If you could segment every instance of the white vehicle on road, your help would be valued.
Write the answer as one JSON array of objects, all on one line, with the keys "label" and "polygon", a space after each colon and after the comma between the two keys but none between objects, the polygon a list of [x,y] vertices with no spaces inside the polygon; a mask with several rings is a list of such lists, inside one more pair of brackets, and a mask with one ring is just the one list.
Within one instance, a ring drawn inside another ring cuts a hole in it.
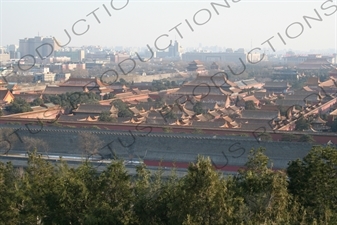
[{"label": "white vehicle on road", "polygon": [[142,160],[125,160],[124,163],[124,165],[140,165],[144,163]]}]

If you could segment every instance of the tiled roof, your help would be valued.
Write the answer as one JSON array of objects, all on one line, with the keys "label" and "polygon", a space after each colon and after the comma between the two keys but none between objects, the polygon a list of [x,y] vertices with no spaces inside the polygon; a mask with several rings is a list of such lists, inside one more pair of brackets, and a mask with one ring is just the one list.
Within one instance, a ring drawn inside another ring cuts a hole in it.
[{"label": "tiled roof", "polygon": [[318,77],[309,77],[306,83],[306,85],[311,86],[318,86],[318,85],[320,82]]},{"label": "tiled roof", "polygon": [[337,81],[334,80],[334,79],[330,79],[326,81],[320,83],[319,86],[324,88],[325,87],[336,87],[337,89]]},{"label": "tiled roof", "polygon": [[195,127],[213,128],[217,128],[221,127],[224,123],[224,121],[220,122],[207,122],[197,121],[193,121],[192,126]]},{"label": "tiled roof", "polygon": [[208,95],[223,95],[223,94],[220,89],[214,86],[210,86],[202,85],[199,86],[195,85],[186,85],[182,87],[176,92],[173,94],[178,94],[185,95],[183,94],[192,95],[199,95],[203,94],[203,96]]},{"label": "tiled roof", "polygon": [[249,79],[247,80],[243,80],[242,82],[247,85],[257,85],[261,84],[254,79]]},{"label": "tiled roof", "polygon": [[[69,78],[68,80],[61,84],[59,85],[62,86],[72,86],[76,87],[93,86],[103,86],[99,80],[99,78]],[[102,85],[99,85],[100,84]]]},{"label": "tiled roof", "polygon": [[5,89],[4,90],[0,90],[0,100],[3,100],[9,91],[10,90]]},{"label": "tiled roof", "polygon": [[305,103],[302,98],[302,100],[291,100],[277,99],[275,102],[276,105],[284,106],[285,107],[289,107],[295,105],[305,106]]},{"label": "tiled roof", "polygon": [[243,110],[241,113],[242,117],[241,118],[261,119],[272,119],[278,116],[279,112],[277,111],[271,111],[253,110]]},{"label": "tiled roof", "polygon": [[328,115],[337,116],[337,109],[333,111]]},{"label": "tiled roof", "polygon": [[306,86],[302,88],[305,89],[303,90],[310,92],[315,91],[313,90],[307,86]]},{"label": "tiled roof", "polygon": [[57,94],[64,94],[68,92],[70,93],[75,92],[84,92],[84,91],[83,87],[68,87],[64,86],[64,87],[51,86],[47,86],[44,91],[43,94],[48,94],[52,95]]},{"label": "tiled roof", "polygon": [[259,102],[259,100],[253,95],[251,96],[247,96],[242,99],[246,102],[248,101]]},{"label": "tiled roof", "polygon": [[320,98],[317,93],[309,93],[311,92],[308,93],[304,95],[295,95],[297,94],[291,95],[285,95],[284,98],[286,100],[302,100],[305,101],[303,100],[315,101],[319,101],[322,97],[323,99],[323,96]]},{"label": "tiled roof", "polygon": [[211,94],[201,99],[201,101],[203,104],[210,103],[214,105],[214,103],[218,103],[221,104],[225,103],[227,98],[226,95],[221,94],[217,95],[213,95]]},{"label": "tiled roof", "polygon": [[311,123],[312,124],[325,124],[328,122],[326,121],[325,121],[318,116],[318,117],[314,119]]},{"label": "tiled roof", "polygon": [[105,105],[93,104],[81,104],[74,112],[75,114],[80,113],[97,114],[99,114],[103,112],[104,111],[108,111],[112,110],[112,106]]},{"label": "tiled roof", "polygon": [[59,121],[80,121],[84,119],[87,119],[88,115],[75,115],[69,114],[71,115],[64,115],[62,113],[58,120]]},{"label": "tiled roof", "polygon": [[266,82],[264,86],[264,88],[285,88],[289,87],[289,85],[287,81],[282,81],[284,82]]},{"label": "tiled roof", "polygon": [[241,123],[239,129],[242,130],[249,130],[254,131],[254,132],[257,137],[262,133],[265,131],[269,131],[273,130],[268,124],[267,122],[263,123],[259,122],[261,123],[256,124],[248,123]]}]

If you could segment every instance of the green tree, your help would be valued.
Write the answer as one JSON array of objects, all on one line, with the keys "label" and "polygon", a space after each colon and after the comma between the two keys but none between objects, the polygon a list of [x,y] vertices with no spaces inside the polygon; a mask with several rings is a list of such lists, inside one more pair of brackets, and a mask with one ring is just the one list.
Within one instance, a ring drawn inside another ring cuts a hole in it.
[{"label": "green tree", "polygon": [[289,163],[287,170],[287,173],[289,177],[289,191],[298,198],[302,205],[304,205],[307,209],[309,222],[311,223],[315,220],[319,222],[318,224],[336,224],[337,220],[337,179],[336,175],[337,171],[337,149],[330,147],[315,146],[310,151],[302,160],[298,159]]},{"label": "green tree", "polygon": [[111,113],[108,111],[103,111],[99,116],[99,121],[108,122],[116,122],[116,118],[111,117]]},{"label": "green tree", "polygon": [[19,174],[14,168],[11,162],[5,163],[0,162],[0,203],[1,201],[0,208],[0,224],[10,224],[8,225],[20,224],[19,216],[18,203],[19,203],[18,198],[18,189],[17,182],[20,178]]},{"label": "green tree", "polygon": [[245,102],[245,109],[248,110],[255,110],[256,109],[254,101],[250,101],[252,100]]},{"label": "green tree", "polygon": [[133,212],[132,208],[135,201],[132,189],[131,179],[130,176],[123,165],[121,161],[111,163],[99,176],[98,179],[93,179],[97,183],[93,186],[96,188],[90,192],[91,195],[94,190],[95,195],[92,197],[91,204],[88,208],[88,212],[84,216],[84,224],[132,224],[133,220]]},{"label": "green tree", "polygon": [[274,171],[270,168],[268,168],[268,157],[264,154],[265,150],[264,148],[260,148],[250,150],[250,155],[244,169],[239,169],[239,174],[236,178],[237,192],[239,197],[244,198],[245,208],[243,213],[244,215],[243,220],[245,224],[297,224],[297,222],[302,220],[300,211],[299,213],[300,206],[287,191],[287,175],[282,171]]},{"label": "green tree", "polygon": [[72,108],[76,108],[79,104],[86,103],[92,103],[94,104],[99,102],[97,101],[101,98],[96,94],[92,92],[87,93],[83,92],[70,92],[72,93],[67,92],[67,93],[59,95],[45,95],[44,94],[43,99],[45,103],[51,103],[62,106],[62,107],[71,109]]},{"label": "green tree", "polygon": [[291,142],[298,139],[296,135],[287,133],[283,133],[285,134],[282,134],[282,136],[280,140],[281,141],[286,141]]},{"label": "green tree", "polygon": [[259,138],[263,141],[271,141],[272,140],[272,136],[268,133],[264,132],[260,134],[259,133]]},{"label": "green tree", "polygon": [[335,119],[332,124],[331,127],[331,131],[333,132],[337,132],[337,119]]},{"label": "green tree", "polygon": [[57,181],[58,181],[56,173],[52,164],[41,158],[41,156],[36,154],[36,152],[31,152],[33,153],[29,153],[28,166],[25,170],[25,172],[17,186],[19,189],[17,193],[18,195],[18,204],[19,216],[20,224],[36,224],[40,221],[43,223],[46,217],[50,212],[48,205],[53,204],[52,196],[54,188],[57,186]]},{"label": "green tree", "polygon": [[315,142],[315,141],[312,136],[307,134],[304,134],[300,136],[298,140],[300,142],[304,142],[311,143]]},{"label": "green tree", "polygon": [[152,98],[148,98],[147,101],[148,102],[153,102]]},{"label": "green tree", "polygon": [[296,125],[295,130],[301,131],[306,130],[308,130],[310,127],[310,123],[304,118],[302,117],[295,122],[295,127]]},{"label": "green tree", "polygon": [[173,131],[171,127],[162,127],[162,130],[166,133],[172,133]]},{"label": "green tree", "polygon": [[155,100],[154,105],[155,108],[159,108],[163,107],[165,102],[164,102],[163,98],[159,98]]},{"label": "green tree", "polygon": [[129,109],[126,103],[119,99],[116,100],[111,103],[118,109],[118,117],[132,117],[133,115],[133,114]]},{"label": "green tree", "polygon": [[196,102],[196,103],[193,107],[193,111],[197,114],[202,114],[206,111],[203,110],[202,102]]},{"label": "green tree", "polygon": [[125,79],[121,78],[120,77],[119,83],[122,85],[129,85],[129,81],[128,83]]},{"label": "green tree", "polygon": [[39,106],[45,103],[43,101],[41,98],[37,98],[33,100],[34,101],[29,104],[32,106]]},{"label": "green tree", "polygon": [[[97,169],[96,171],[90,163],[86,162],[75,169],[73,168],[69,168],[66,163],[61,163],[57,168],[57,176],[52,184],[55,186],[49,190],[47,188],[46,192],[49,193],[47,204],[48,213],[44,216],[44,224],[98,224],[96,223],[85,223],[90,215],[91,210],[94,210],[94,204],[96,196],[99,194]],[[104,206],[104,202],[100,203]]]},{"label": "green tree", "polygon": [[30,106],[24,99],[20,98],[15,98],[13,102],[12,102],[10,106],[8,106],[8,111],[11,113],[20,113],[33,111]]},{"label": "green tree", "polygon": [[[181,179],[181,184],[178,185],[178,190],[175,199],[175,203],[173,204],[171,209],[172,213],[169,224],[205,224],[209,225],[218,224],[239,224],[242,220],[241,215],[243,205],[242,202],[242,198],[238,198],[234,196],[233,182],[231,180],[227,181],[215,170],[209,158],[198,157],[197,162],[190,164],[187,175]],[[179,206],[179,210],[174,210],[174,209]]]}]

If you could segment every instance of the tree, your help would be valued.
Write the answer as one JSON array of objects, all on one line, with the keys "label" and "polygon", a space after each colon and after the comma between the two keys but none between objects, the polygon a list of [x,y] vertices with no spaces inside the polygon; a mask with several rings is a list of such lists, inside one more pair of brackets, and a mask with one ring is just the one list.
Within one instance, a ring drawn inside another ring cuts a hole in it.
[{"label": "tree", "polygon": [[14,168],[11,162],[6,163],[0,162],[0,203],[1,201],[0,208],[0,224],[20,224],[19,215],[19,210],[17,210],[17,202],[18,192],[16,184],[20,177],[18,173]]},{"label": "tree", "polygon": [[[86,162],[82,164],[76,169],[70,168],[63,162],[56,168],[57,176],[52,184],[54,184],[50,191],[45,190],[49,194],[46,208],[49,209],[43,218],[43,224],[100,224],[98,223],[91,223],[88,220],[91,210],[95,210],[94,205],[96,197],[99,193],[98,178],[97,172],[90,163]],[[105,202],[101,202],[102,207],[105,207]]]},{"label": "tree", "polygon": [[34,150],[42,152],[48,153],[49,149],[48,143],[41,139],[29,137],[26,136],[22,138],[25,145],[25,150],[28,152],[34,151]]},{"label": "tree", "polygon": [[129,109],[126,103],[119,99],[116,100],[111,103],[118,109],[118,117],[132,117],[133,115],[133,114]]},{"label": "tree", "polygon": [[4,129],[0,129],[0,153],[3,154],[7,154],[13,147],[18,141],[22,141],[16,134],[14,129],[8,128],[2,128]]},{"label": "tree", "polygon": [[295,140],[297,140],[297,136],[293,134],[288,133],[284,133],[283,135],[282,133],[282,136],[280,140],[281,141],[286,141],[291,142]]},{"label": "tree", "polygon": [[79,146],[82,151],[84,154],[85,155],[89,157],[89,156],[97,154],[100,148],[103,146],[104,142],[100,140],[100,139],[98,136],[91,133],[83,132],[81,132],[78,136],[78,140]]},{"label": "tree", "polygon": [[20,98],[15,98],[11,105],[9,106],[8,107],[8,111],[11,113],[20,113],[33,111],[30,106],[24,99]]},{"label": "tree", "polygon": [[46,216],[50,214],[50,211],[48,205],[55,204],[53,193],[58,184],[58,181],[56,173],[52,164],[43,159],[35,152],[29,153],[28,165],[20,181],[16,184],[19,189],[17,192],[17,206],[16,210],[20,213],[18,218],[21,224],[37,224],[41,222],[43,223]]},{"label": "tree", "polygon": [[[175,201],[169,205],[172,213],[168,224],[206,224],[210,225],[215,224],[239,224],[242,220],[240,212],[243,206],[242,199],[235,197],[232,187],[233,184],[230,180],[226,181],[214,168],[209,158],[198,157],[196,163],[191,163],[188,168],[188,174],[181,179],[181,183],[177,185],[177,190],[175,196]],[[178,206],[180,210],[173,210]]]},{"label": "tree", "polygon": [[294,200],[287,190],[287,175],[282,171],[274,171],[270,168],[268,168],[268,157],[264,154],[265,150],[264,148],[259,148],[257,149],[252,149],[248,158],[248,162],[245,164],[245,168],[239,170],[239,175],[235,178],[238,197],[243,198],[245,205],[243,213],[243,218],[244,224],[297,224],[295,221],[301,220],[301,214],[297,212],[299,207],[298,203]]},{"label": "tree", "polygon": [[263,141],[271,141],[272,140],[272,136],[268,133],[264,132],[260,134],[259,133],[259,138]]},{"label": "tree", "polygon": [[245,109],[248,110],[255,110],[256,109],[254,101],[250,100],[250,101],[245,102]]},{"label": "tree", "polygon": [[108,93],[110,94],[104,95],[104,100],[112,99],[115,98],[115,94],[112,93]]},{"label": "tree", "polygon": [[37,98],[33,100],[34,101],[29,104],[32,106],[39,106],[45,103],[43,101],[41,98]]},{"label": "tree", "polygon": [[296,125],[295,130],[301,131],[306,130],[308,130],[310,127],[310,123],[304,118],[302,117],[295,122],[295,127]]},{"label": "tree", "polygon": [[116,118],[111,117],[111,113],[108,111],[103,111],[99,116],[99,121],[108,122],[116,122]]},{"label": "tree", "polygon": [[119,162],[114,162],[107,167],[107,169],[102,172],[98,178],[95,185],[99,188],[94,196],[93,196],[91,205],[88,209],[88,213],[84,216],[84,220],[86,224],[132,224],[133,220],[133,210],[132,210],[135,200],[132,190],[131,178],[126,169],[123,165],[121,161],[117,161]]},{"label": "tree", "polygon": [[331,127],[331,131],[333,132],[337,132],[337,119],[335,119],[332,124]]},{"label": "tree", "polygon": [[65,108],[77,108],[78,105],[84,103],[98,103],[99,98],[100,99],[98,95],[92,92],[87,93],[81,92],[70,92],[72,93],[67,92],[67,93],[59,95],[44,95],[43,98],[44,102],[47,103],[51,102],[54,104],[59,105]]},{"label": "tree", "polygon": [[307,208],[307,211],[310,224],[315,220],[321,222],[320,224],[335,224],[337,220],[337,179],[336,175],[337,171],[337,149],[330,147],[315,146],[310,151],[302,160],[298,159],[290,162],[287,171],[289,179],[289,190],[293,195],[297,197],[302,205]]},{"label": "tree", "polygon": [[165,103],[163,98],[159,97],[161,98],[156,99],[154,103],[154,107],[156,108],[160,108],[164,106]]},{"label": "tree", "polygon": [[307,134],[303,134],[303,136],[302,134],[298,140],[300,142],[304,142],[311,143],[315,142],[315,141],[312,136]]},{"label": "tree", "polygon": [[203,114],[204,112],[204,108],[203,110],[202,103],[200,102],[196,102],[196,103],[193,107],[193,111],[197,114]]}]

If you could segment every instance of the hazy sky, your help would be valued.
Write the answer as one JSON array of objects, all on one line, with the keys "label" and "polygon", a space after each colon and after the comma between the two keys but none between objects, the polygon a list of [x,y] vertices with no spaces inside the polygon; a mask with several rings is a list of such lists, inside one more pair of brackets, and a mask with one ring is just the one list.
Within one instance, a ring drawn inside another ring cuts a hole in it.
[{"label": "hazy sky", "polygon": [[[331,7],[337,4],[337,0],[313,0],[282,1],[272,0],[265,1],[251,0],[242,0],[234,4],[233,0],[228,0],[229,8],[214,5],[215,10],[210,3],[226,4],[224,0],[203,1],[193,0],[170,1],[158,0],[154,1],[136,0],[103,1],[63,0],[37,0],[33,1],[25,0],[1,0],[1,16],[0,47],[9,44],[18,44],[21,38],[38,36],[52,36],[64,43],[68,40],[64,30],[68,31],[72,38],[70,46],[94,45],[109,46],[137,46],[144,47],[148,44],[154,47],[154,41],[161,35],[166,34],[170,37],[162,37],[158,42],[159,47],[166,47],[169,39],[176,40],[184,47],[199,46],[216,46],[251,49],[251,47],[265,47],[272,51],[268,44],[260,45],[273,36],[275,37],[270,40],[275,50],[294,49],[304,50],[317,49],[334,49],[337,53],[337,7]],[[304,20],[303,15],[318,18],[314,8],[321,17],[323,21],[308,20],[312,28]],[[75,27],[75,32],[81,33],[90,25],[88,32],[78,36],[74,35],[72,27],[75,22],[82,19],[87,21],[80,21]],[[178,28],[183,38],[180,37],[176,30],[169,31],[180,23],[182,23]],[[279,32],[287,44],[285,46],[277,34]],[[92,13],[97,8],[96,15],[101,22],[98,22]],[[193,20],[194,16],[197,23],[208,22],[203,25],[196,25]],[[189,28],[184,19],[188,20],[194,31]],[[120,10],[116,10],[111,7],[111,1],[115,8],[126,7]],[[110,17],[104,8],[103,3],[111,15]],[[292,39],[286,36],[298,36]],[[288,33],[286,34],[286,30],[289,25]],[[302,28],[304,33],[300,34]]]}]

